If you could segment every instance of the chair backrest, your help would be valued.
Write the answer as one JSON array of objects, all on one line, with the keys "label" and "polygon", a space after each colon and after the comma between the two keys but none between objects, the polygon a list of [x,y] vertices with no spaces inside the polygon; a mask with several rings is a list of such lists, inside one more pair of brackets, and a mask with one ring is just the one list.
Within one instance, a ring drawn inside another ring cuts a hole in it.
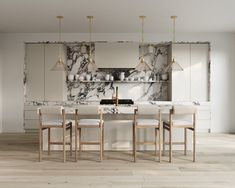
[{"label": "chair backrest", "polygon": [[41,107],[37,109],[37,113],[39,114],[39,117],[41,121],[56,120],[63,120],[63,109],[65,109],[61,106],[45,106]]},{"label": "chair backrest", "polygon": [[160,108],[158,106],[149,104],[141,104],[143,105],[138,105],[137,108],[137,114],[140,115],[155,115],[160,114]]},{"label": "chair backrest", "polygon": [[83,115],[96,115],[101,113],[101,108],[100,110],[98,105],[79,105],[76,107],[78,110],[78,114]]},{"label": "chair backrest", "polygon": [[174,116],[175,115],[188,115],[192,114],[191,115],[196,113],[197,112],[197,108],[195,106],[191,105],[174,105],[172,111]]}]

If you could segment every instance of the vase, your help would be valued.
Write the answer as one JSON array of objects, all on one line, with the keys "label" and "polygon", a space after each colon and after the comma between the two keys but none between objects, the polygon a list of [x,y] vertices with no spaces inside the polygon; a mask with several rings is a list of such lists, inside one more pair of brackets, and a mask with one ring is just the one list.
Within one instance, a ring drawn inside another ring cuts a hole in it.
[{"label": "vase", "polygon": [[124,80],[125,76],[125,72],[121,72],[119,76],[119,78],[122,82]]}]

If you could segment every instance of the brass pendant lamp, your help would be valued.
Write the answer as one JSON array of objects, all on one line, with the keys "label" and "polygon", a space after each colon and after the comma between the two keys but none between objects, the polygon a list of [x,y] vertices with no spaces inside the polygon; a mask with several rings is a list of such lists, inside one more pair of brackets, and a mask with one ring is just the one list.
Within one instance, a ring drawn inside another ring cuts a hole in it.
[{"label": "brass pendant lamp", "polygon": [[147,17],[145,16],[139,16],[139,17],[141,21],[141,27],[142,35],[141,40],[142,38],[141,43],[141,56],[140,61],[136,67],[135,70],[139,71],[139,72],[143,71],[147,72],[146,71],[152,70],[145,60],[144,59],[144,19]]},{"label": "brass pendant lamp", "polygon": [[67,68],[62,59],[62,55],[61,51],[62,53],[61,44],[62,44],[61,39],[61,20],[65,17],[61,16],[57,16],[57,18],[59,21],[59,56],[57,61],[54,66],[53,66],[51,70],[54,71],[67,71]]},{"label": "brass pendant lamp", "polygon": [[91,16],[87,16],[87,18],[89,21],[89,54],[88,58],[87,71],[90,72],[96,72],[98,68],[97,67],[94,60],[92,58],[92,49],[91,47],[92,41],[91,42],[92,37],[91,39],[92,29],[92,19],[95,17]]},{"label": "brass pendant lamp", "polygon": [[[168,66],[166,67],[165,72],[169,72],[170,70],[175,71],[183,71],[182,65],[181,67],[180,64],[176,61],[175,57],[172,57],[172,59]],[[172,48],[173,50],[173,46],[176,42],[175,41],[175,21],[177,17],[178,16],[171,16],[171,18],[173,21],[173,37],[172,44]]]}]

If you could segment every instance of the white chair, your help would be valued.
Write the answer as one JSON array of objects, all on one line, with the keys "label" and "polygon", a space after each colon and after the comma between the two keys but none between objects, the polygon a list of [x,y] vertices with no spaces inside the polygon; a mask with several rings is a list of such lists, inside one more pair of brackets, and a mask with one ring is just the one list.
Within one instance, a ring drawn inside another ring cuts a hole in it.
[{"label": "white chair", "polygon": [[[65,115],[65,111],[62,106],[57,106],[47,107],[49,106],[45,107],[38,108],[39,120],[39,161],[43,160],[42,159],[43,136],[43,131],[48,129],[48,154],[49,156],[51,152],[50,147],[52,145],[62,145],[63,147],[63,162],[67,161],[66,160],[66,150],[65,145],[70,145],[70,155],[72,155],[72,122],[66,120]],[[62,141],[60,142],[55,142],[51,141],[51,130],[56,129],[58,129],[56,128],[62,129]],[[70,141],[66,143],[66,131],[69,130],[70,132]]]},{"label": "white chair", "polygon": [[[169,131],[169,162],[173,161],[172,160],[172,146],[174,143],[172,140],[172,135],[173,129],[178,128],[183,128],[184,130],[184,142],[182,143],[181,142],[177,143],[175,141],[175,144],[182,144],[184,145],[184,155],[186,155],[187,151],[187,129],[191,130],[193,133],[193,162],[195,162],[196,158],[196,150],[195,152],[196,146],[196,140],[195,136],[196,132],[196,112],[197,110],[195,106],[189,105],[174,105],[172,109],[170,110],[169,119],[168,121],[164,121],[163,124],[163,154],[165,151],[165,130]],[[191,119],[189,120],[185,120],[187,117]]]},{"label": "white chair", "polygon": [[[161,128],[162,124],[161,119],[161,112],[159,107],[158,106],[150,105],[138,105],[137,109],[136,109],[134,114],[133,131],[133,148],[134,162],[136,162],[136,147],[137,145],[154,144],[155,146],[155,154],[157,157],[157,136],[158,138],[158,144],[159,150],[158,148],[159,154],[158,152],[159,162],[161,161]],[[137,142],[137,138],[136,134],[138,129],[151,129],[149,128],[154,129],[155,140],[151,142],[151,141],[145,142],[147,141],[141,142]]]},{"label": "white chair", "polygon": [[[98,105],[79,105],[75,111],[75,126],[76,124],[75,131],[75,159],[77,162],[77,155],[78,149],[77,145],[79,145],[79,154],[81,153],[82,149],[82,145],[100,145],[100,161],[104,160],[103,159],[103,155],[104,135],[104,123],[102,115],[102,110],[99,109]],[[90,141],[83,142],[81,138],[82,134],[82,129],[87,129],[85,128],[91,129],[89,128],[94,128],[99,129],[99,140],[98,142],[94,142]],[[90,117],[96,116],[96,118],[94,119]],[[84,118],[82,117],[87,116]],[[79,144],[76,143],[79,142]],[[98,119],[97,117],[98,115]]]}]

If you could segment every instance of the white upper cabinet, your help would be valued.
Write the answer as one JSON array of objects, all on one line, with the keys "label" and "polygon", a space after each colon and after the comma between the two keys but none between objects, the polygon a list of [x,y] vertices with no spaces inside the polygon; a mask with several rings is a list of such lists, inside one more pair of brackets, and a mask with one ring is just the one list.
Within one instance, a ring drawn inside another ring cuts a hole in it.
[{"label": "white upper cabinet", "polygon": [[172,47],[172,57],[175,58],[176,62],[182,66],[183,70],[184,71],[173,71],[172,74],[172,101],[190,101],[190,52],[190,45],[188,44],[174,44]]},{"label": "white upper cabinet", "polygon": [[[26,74],[27,78],[26,83],[26,101],[62,101],[66,99],[66,77],[65,72],[57,71],[51,71],[51,69],[58,59],[59,53],[59,44],[26,44]],[[62,52],[63,56],[62,57],[65,63],[65,51],[62,44]]]},{"label": "white upper cabinet", "polygon": [[42,44],[26,44],[25,48],[26,52],[25,60],[26,62],[26,100],[29,101],[33,101],[37,100],[41,101],[44,100],[44,45]]},{"label": "white upper cabinet", "polygon": [[[59,54],[59,48],[61,45],[62,52],[65,52],[63,45],[59,44],[45,44],[45,101],[62,101],[66,99],[66,77],[65,72],[61,71],[51,71],[51,69],[55,64],[58,60]],[[62,53],[62,58],[64,62],[65,64],[66,62],[65,57],[65,53]]]},{"label": "white upper cabinet", "polygon": [[172,48],[172,56],[175,57],[176,61],[183,67],[184,71],[172,71],[172,101],[209,101],[209,68],[208,70],[209,64],[209,43],[187,43],[185,44],[174,44]]}]

